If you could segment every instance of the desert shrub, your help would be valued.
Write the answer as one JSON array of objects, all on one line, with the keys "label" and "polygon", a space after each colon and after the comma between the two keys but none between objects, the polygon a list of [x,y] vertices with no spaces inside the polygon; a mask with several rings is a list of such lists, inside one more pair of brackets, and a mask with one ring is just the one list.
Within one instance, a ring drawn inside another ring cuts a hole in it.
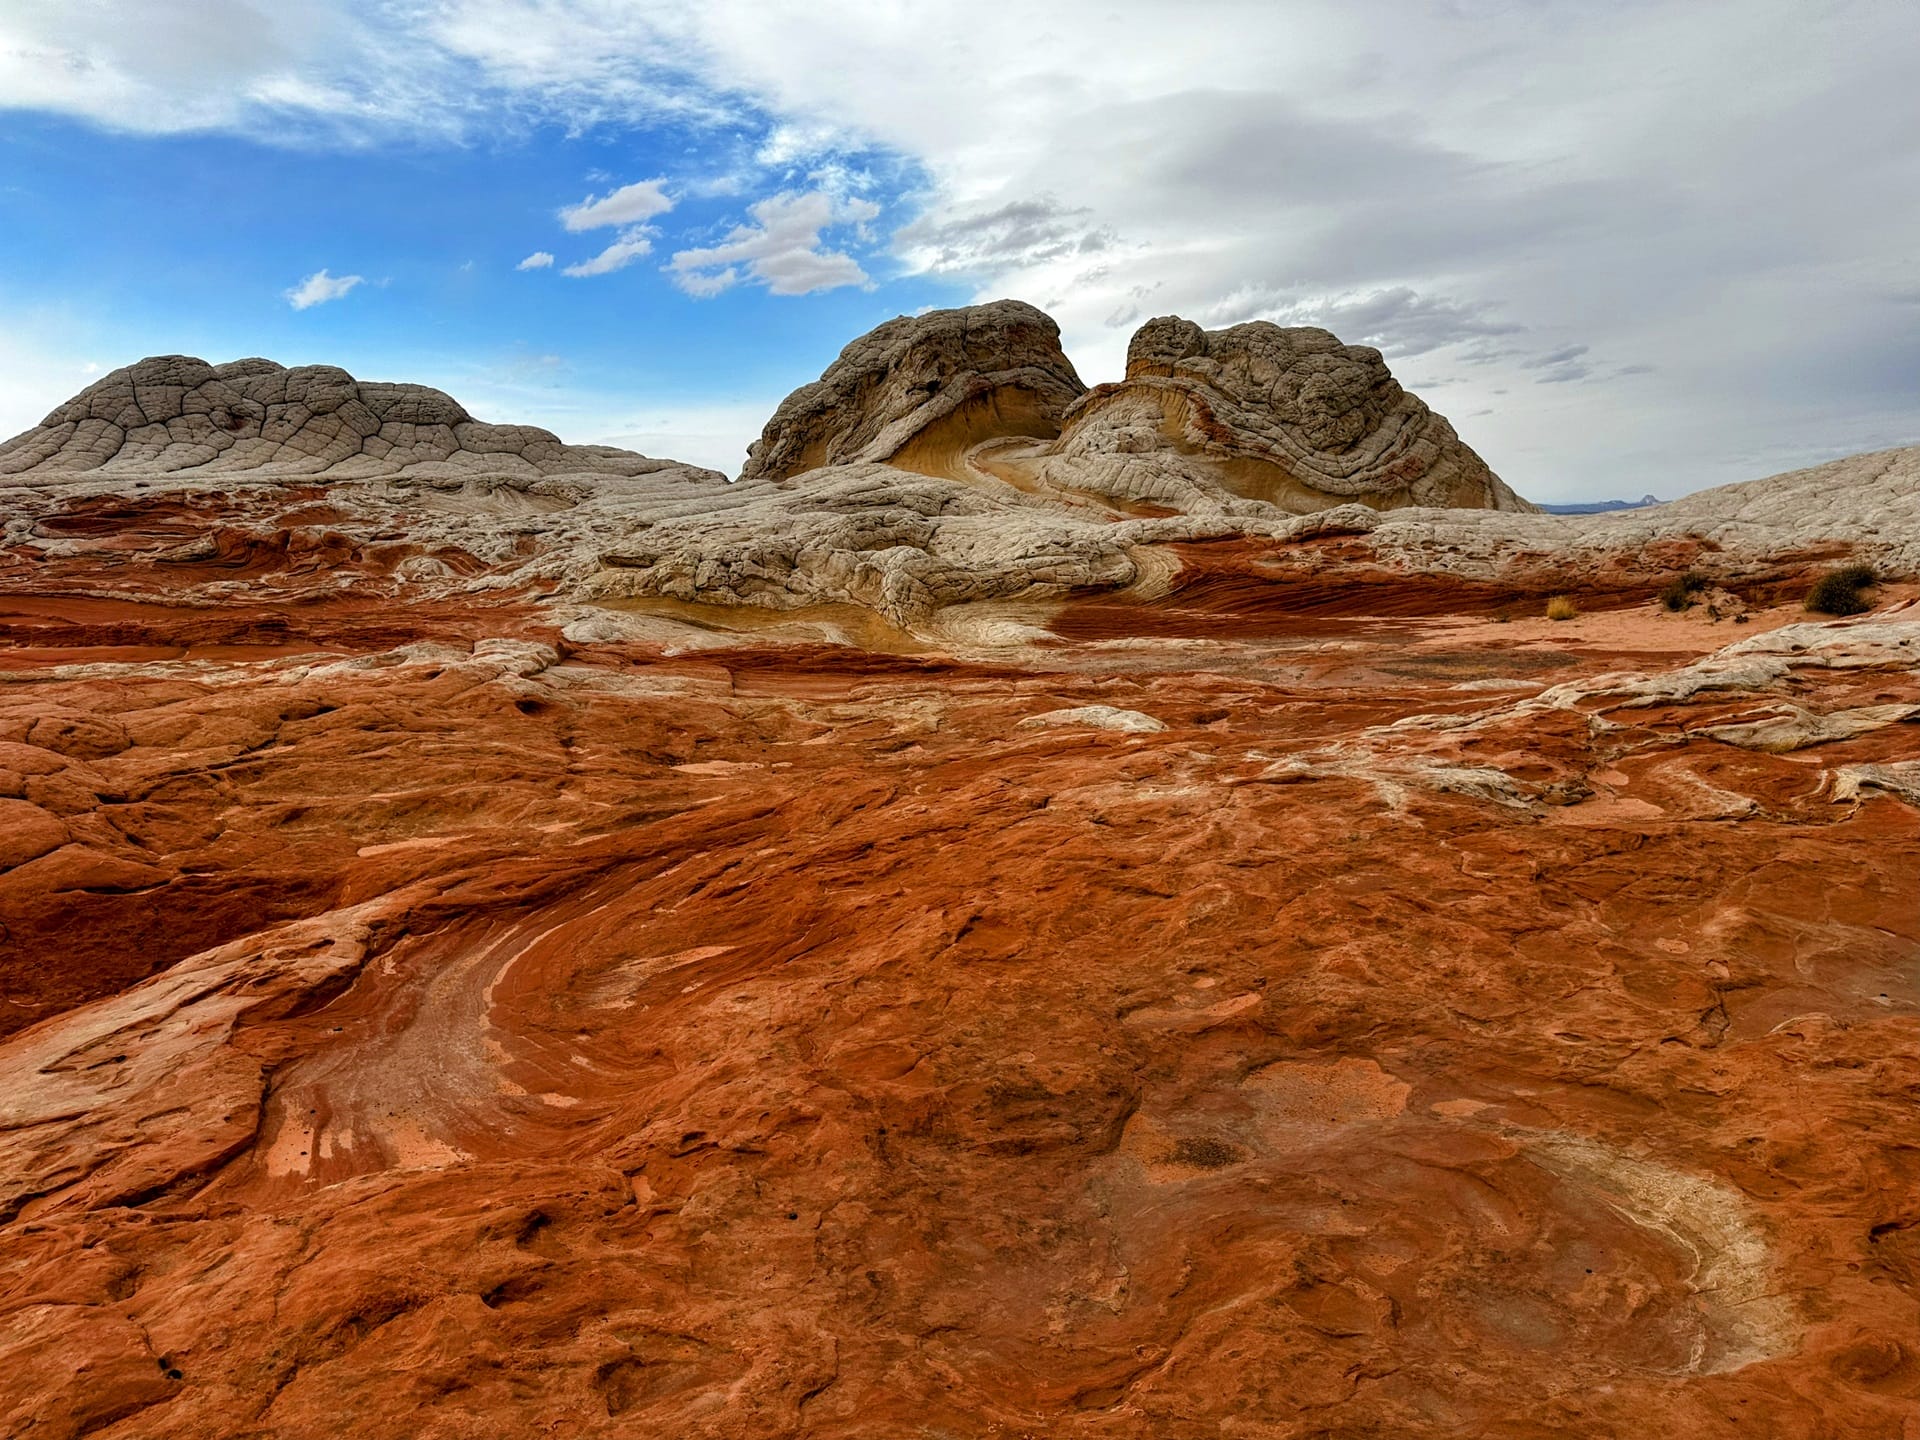
[{"label": "desert shrub", "polygon": [[1870,605],[1862,592],[1872,587],[1877,580],[1873,567],[1865,564],[1851,564],[1829,572],[1818,579],[1810,590],[1804,606],[1810,612],[1837,616],[1859,614],[1869,609]]},{"label": "desert shrub", "polygon": [[1694,571],[1689,571],[1669,581],[1658,594],[1659,601],[1666,610],[1676,612],[1689,608],[1698,594],[1707,588],[1709,582],[1706,576]]},{"label": "desert shrub", "polygon": [[1558,621],[1564,621],[1574,619],[1579,613],[1576,603],[1570,598],[1564,595],[1555,595],[1548,600],[1546,608],[1547,619]]}]

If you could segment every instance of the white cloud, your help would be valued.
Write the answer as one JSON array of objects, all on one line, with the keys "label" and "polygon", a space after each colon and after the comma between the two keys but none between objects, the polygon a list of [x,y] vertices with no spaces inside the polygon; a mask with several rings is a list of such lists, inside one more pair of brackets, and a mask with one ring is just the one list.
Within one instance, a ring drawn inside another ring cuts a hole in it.
[{"label": "white cloud", "polygon": [[1473,342],[1488,361],[1526,354],[1530,348],[1517,338],[1525,328],[1492,314],[1496,307],[1485,304],[1469,304],[1422,294],[1405,285],[1332,295],[1298,294],[1279,289],[1243,287],[1192,313],[1191,318],[1208,327],[1230,326],[1252,320],[1266,320],[1289,326],[1313,326],[1330,330],[1347,343],[1372,345],[1389,358],[1414,357],[1434,350]]},{"label": "white cloud", "polygon": [[522,271],[527,271],[550,268],[555,264],[555,257],[552,253],[544,251],[535,251],[517,264],[516,269]]},{"label": "white cloud", "polygon": [[697,298],[711,298],[731,288],[740,281],[740,273],[737,267],[729,266],[721,269],[703,272],[680,272],[674,274],[674,283],[686,293]]},{"label": "white cloud", "polygon": [[716,246],[682,250],[673,255],[668,270],[677,286],[695,297],[710,297],[747,278],[763,285],[773,294],[790,296],[870,283],[867,273],[849,253],[824,249],[821,231],[834,226],[864,226],[880,214],[880,206],[865,199],[841,199],[824,191],[782,193],[749,206],[753,223],[736,227]]},{"label": "white cloud", "polygon": [[341,298],[366,281],[359,275],[333,276],[324,268],[306,277],[296,286],[282,293],[294,310],[302,310]]},{"label": "white cloud", "polygon": [[1011,201],[996,208],[949,216],[924,215],[895,234],[895,247],[917,272],[966,277],[1019,265],[1034,265],[1069,257],[1098,255],[1118,240],[1112,230],[1094,223],[1090,208],[1065,208],[1049,195]]},{"label": "white cloud", "polygon": [[616,240],[590,259],[564,267],[562,274],[573,277],[590,277],[609,273],[622,269],[651,252],[652,244],[647,227],[636,227],[622,232]]},{"label": "white cloud", "polygon": [[837,127],[818,123],[805,124],[783,123],[774,127],[756,152],[755,162],[768,167],[785,167],[810,159],[834,147],[844,139],[843,134]]},{"label": "white cloud", "polygon": [[0,108],[36,109],[68,114],[117,130],[155,135],[227,129],[286,144],[326,137],[354,141],[409,131],[417,138],[454,138],[499,109],[499,95],[458,86],[458,57],[444,51],[425,50],[392,34],[394,23],[413,17],[383,1],[376,17],[352,0],[305,0],[297,7],[266,0],[89,0],[84,4],[42,4],[32,0],[0,0]]},{"label": "white cloud", "polygon": [[662,191],[664,180],[654,179],[629,184],[598,197],[591,195],[578,204],[565,207],[558,213],[566,231],[577,232],[611,226],[634,226],[671,210],[676,202]]},{"label": "white cloud", "polygon": [[[620,271],[651,252],[656,229],[643,222],[672,210],[676,201],[664,192],[664,180],[656,178],[621,186],[602,196],[590,195],[580,203],[562,208],[557,214],[566,230],[574,233],[615,226],[621,227],[616,239],[591,258],[563,267],[562,274],[580,279]],[[521,270],[553,265],[555,257],[541,250],[521,263]]]}]

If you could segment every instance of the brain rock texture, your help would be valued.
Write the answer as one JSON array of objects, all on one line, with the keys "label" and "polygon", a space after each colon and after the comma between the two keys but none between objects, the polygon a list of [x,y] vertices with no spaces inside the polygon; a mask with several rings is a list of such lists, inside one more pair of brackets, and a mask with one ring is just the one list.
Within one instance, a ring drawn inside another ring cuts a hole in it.
[{"label": "brain rock texture", "polygon": [[586,472],[631,476],[674,467],[671,463],[608,447],[566,445],[539,427],[478,423],[450,396],[425,386],[360,381],[336,366],[287,367],[257,357],[215,366],[190,356],[153,356],[111,373],[51,413],[40,426],[0,446],[0,474],[102,472],[261,472],[339,477],[484,473],[528,478]]}]

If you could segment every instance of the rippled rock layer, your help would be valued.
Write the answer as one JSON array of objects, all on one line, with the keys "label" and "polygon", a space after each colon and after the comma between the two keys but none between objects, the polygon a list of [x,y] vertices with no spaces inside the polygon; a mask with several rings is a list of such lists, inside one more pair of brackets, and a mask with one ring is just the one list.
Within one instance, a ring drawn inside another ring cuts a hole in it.
[{"label": "rippled rock layer", "polygon": [[[1901,576],[1916,469],[1902,451],[1621,519],[1348,505],[1301,517],[1227,491],[1176,515],[1045,487],[1056,434],[970,437],[941,475],[876,456],[732,485],[686,466],[529,473],[488,463],[372,475],[36,462],[11,478],[0,564],[0,1434],[118,1440],[535,1435],[1220,1437],[1904,1435],[1920,1406],[1920,590]],[[1853,554],[1883,565],[1869,614],[1832,622],[1800,610],[1809,576]],[[1654,592],[1692,568],[1715,599],[1669,613]]]}]

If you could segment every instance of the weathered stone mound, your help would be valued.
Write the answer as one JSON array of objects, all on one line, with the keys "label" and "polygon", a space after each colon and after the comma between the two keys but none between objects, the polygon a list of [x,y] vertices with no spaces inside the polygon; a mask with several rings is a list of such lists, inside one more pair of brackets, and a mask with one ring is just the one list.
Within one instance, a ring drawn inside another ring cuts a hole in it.
[{"label": "weathered stone mound", "polygon": [[106,376],[50,414],[39,426],[0,446],[0,474],[100,472],[268,472],[279,475],[365,476],[494,474],[527,478],[586,472],[630,476],[671,468],[676,464],[609,447],[565,445],[543,428],[480,423],[447,394],[425,386],[363,382],[336,366],[287,367],[256,357],[216,366],[191,356],[152,356]]},{"label": "weathered stone mound", "polygon": [[1149,321],[1132,338],[1125,381],[1095,387],[1074,406],[1041,468],[1050,482],[1122,497],[1179,504],[1189,491],[1219,490],[1300,513],[1354,500],[1382,509],[1417,505],[1531,511],[1439,415],[1395,382],[1377,349],[1344,345],[1327,330],[1254,322],[1212,332],[1171,315]]},{"label": "weathered stone mound", "polygon": [[[1117,525],[1035,505],[1008,486],[998,492],[872,463],[820,469],[790,487],[767,481],[737,483],[695,509],[648,524],[601,558],[607,568],[593,581],[593,594],[602,599],[657,597],[720,606],[788,610],[823,604],[853,604],[872,610],[902,628],[917,629],[946,607],[1010,598],[1045,600],[1076,590],[1125,586],[1139,577],[1128,547],[1161,534],[1151,521]],[[1167,533],[1183,539],[1197,532],[1175,521]]]},{"label": "weathered stone mound", "polygon": [[1011,435],[1051,438],[1059,434],[1061,416],[1086,390],[1060,346],[1058,326],[1046,313],[1021,302],[1008,300],[893,319],[851,342],[818,381],[796,390],[780,405],[751,450],[741,478],[784,479],[818,467],[866,461],[892,461],[934,473],[947,473],[952,457],[978,441]]},{"label": "weathered stone mound", "polygon": [[50,414],[42,425],[0,446],[0,586],[93,587],[110,568],[119,587],[152,588],[178,602],[223,603],[242,593],[255,603],[365,591],[417,601],[439,595],[555,593],[593,573],[601,552],[655,519],[697,510],[726,483],[719,473],[609,447],[566,445],[542,428],[478,422],[451,396],[424,386],[363,382],[330,365],[289,368],[258,358],[217,366],[189,357],[163,355],[115,371]]}]

